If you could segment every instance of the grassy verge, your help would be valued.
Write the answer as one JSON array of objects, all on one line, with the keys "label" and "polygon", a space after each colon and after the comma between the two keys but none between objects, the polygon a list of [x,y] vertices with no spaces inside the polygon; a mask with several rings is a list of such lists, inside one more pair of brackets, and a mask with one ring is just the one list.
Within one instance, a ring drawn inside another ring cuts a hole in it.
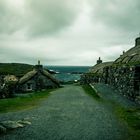
[{"label": "grassy verge", "polygon": [[120,108],[116,110],[119,114],[121,118],[125,120],[126,122],[127,120],[128,125],[132,127],[132,128],[136,130],[140,130],[140,108],[132,109],[128,109]]},{"label": "grassy verge", "polygon": [[140,139],[140,108],[131,108],[127,109],[121,106],[116,103],[113,103],[114,110],[115,114],[119,117],[121,121],[125,122],[129,127],[132,133],[132,139],[136,139],[134,140]]},{"label": "grassy verge", "polygon": [[1,99],[0,102],[0,113],[4,113],[8,112],[21,110],[28,109],[32,108],[38,105],[40,102],[41,101],[46,98],[47,98],[49,94],[52,90],[47,90],[49,91],[44,91],[33,93],[35,94],[30,95],[27,97],[18,97],[6,99]]},{"label": "grassy verge", "polygon": [[82,85],[82,87],[86,93],[87,93],[93,97],[94,97],[94,99],[98,100],[102,99],[100,97],[93,88],[92,89],[90,85]]},{"label": "grassy verge", "polygon": [[91,95],[97,100],[102,100],[104,104],[105,105],[106,105],[112,108],[113,109],[113,113],[115,113],[118,118],[119,118],[121,122],[127,124],[128,128],[129,126],[131,136],[130,137],[129,139],[132,140],[139,140],[140,138],[140,108],[126,108],[122,106],[117,102],[111,100],[107,100],[103,99],[98,95],[94,89],[93,89],[88,85],[84,85],[82,86],[86,93],[90,94]]}]

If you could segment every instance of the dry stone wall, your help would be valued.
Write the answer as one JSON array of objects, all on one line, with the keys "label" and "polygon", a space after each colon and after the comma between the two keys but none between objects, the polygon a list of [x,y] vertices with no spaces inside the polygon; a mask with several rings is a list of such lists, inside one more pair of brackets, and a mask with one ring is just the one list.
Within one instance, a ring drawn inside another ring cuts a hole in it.
[{"label": "dry stone wall", "polygon": [[103,73],[102,82],[103,82],[110,85],[114,86],[115,88],[119,90],[120,93],[132,100],[134,100],[138,102],[139,102],[140,92],[140,75],[139,71],[140,69],[140,65],[136,66],[118,66],[114,67],[114,66],[109,67],[105,67]]},{"label": "dry stone wall", "polygon": [[89,73],[85,74],[81,77],[81,84],[98,83],[103,83],[108,84],[116,88],[119,92],[120,93],[124,96],[125,96],[130,99],[139,103],[140,103],[140,65],[132,66],[128,66],[124,65],[120,66],[116,66],[112,65],[113,66],[105,67],[104,66],[103,73],[99,75],[100,74],[95,73],[93,74]]}]

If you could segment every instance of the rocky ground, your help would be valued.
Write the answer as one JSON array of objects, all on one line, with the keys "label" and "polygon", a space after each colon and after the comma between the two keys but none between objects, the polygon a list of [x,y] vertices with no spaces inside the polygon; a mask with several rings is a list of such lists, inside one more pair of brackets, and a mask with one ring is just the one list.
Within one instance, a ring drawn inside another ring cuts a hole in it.
[{"label": "rocky ground", "polygon": [[[78,86],[70,85],[65,86],[65,87],[52,92],[50,96],[37,107],[31,110],[30,110],[0,114],[0,122],[11,121],[16,122],[20,121],[19,123],[23,126],[23,121],[27,121],[24,123],[24,127],[19,127],[18,129],[10,130],[5,134],[0,135],[0,140],[59,140],[118,140],[129,139],[130,135],[128,127],[117,118],[113,113],[103,102],[95,100],[93,97],[85,93],[82,87]],[[101,90],[99,86],[96,89]]]}]

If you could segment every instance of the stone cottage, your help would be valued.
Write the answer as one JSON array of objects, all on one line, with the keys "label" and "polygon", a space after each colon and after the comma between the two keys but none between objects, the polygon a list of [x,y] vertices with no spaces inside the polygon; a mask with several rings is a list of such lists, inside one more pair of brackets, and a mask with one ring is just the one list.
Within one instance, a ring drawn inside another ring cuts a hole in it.
[{"label": "stone cottage", "polygon": [[59,81],[52,76],[49,72],[42,68],[44,67],[41,65],[40,64],[40,60],[33,70],[29,72],[19,79],[18,86],[17,85],[18,89],[17,88],[18,92],[25,92],[36,91],[44,89],[55,88],[59,87],[60,86]]},{"label": "stone cottage", "polygon": [[102,82],[103,78],[102,80],[103,75],[103,71],[104,67],[110,66],[114,63],[112,62],[102,62],[101,58],[99,56],[99,60],[98,58],[96,65],[90,68],[89,71],[81,76],[81,84],[95,83]]},{"label": "stone cottage", "polygon": [[120,93],[129,98],[138,102],[140,102],[140,37],[135,40],[135,46],[129,50],[125,52],[116,60],[114,62],[110,67],[105,67],[103,71],[105,82],[106,83],[111,85],[118,89],[120,92]]},{"label": "stone cottage", "polygon": [[120,91],[121,94],[132,100],[136,101],[140,103],[140,37],[137,37],[135,41],[135,46],[122,54],[120,57],[113,62],[109,62],[102,63],[100,59],[98,60],[96,65],[92,67],[88,73],[84,74],[81,78],[81,83],[97,83],[101,82],[113,86]]}]

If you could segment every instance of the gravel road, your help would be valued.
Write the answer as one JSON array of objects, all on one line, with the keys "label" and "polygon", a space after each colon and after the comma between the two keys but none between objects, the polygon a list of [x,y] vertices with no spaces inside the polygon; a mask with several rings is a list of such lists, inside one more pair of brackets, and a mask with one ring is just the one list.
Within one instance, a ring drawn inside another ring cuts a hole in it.
[{"label": "gravel road", "polygon": [[129,135],[129,132],[126,126],[120,122],[114,114],[107,108],[105,106],[102,102],[94,100],[95,99],[85,93],[83,89],[80,86],[68,85],[64,87],[52,92],[50,96],[37,107],[31,110],[21,111],[12,113],[0,114],[0,121],[5,120],[17,120],[25,118],[29,118],[32,124],[25,127],[14,130],[5,135],[0,136],[0,140],[119,140],[128,139]]}]

